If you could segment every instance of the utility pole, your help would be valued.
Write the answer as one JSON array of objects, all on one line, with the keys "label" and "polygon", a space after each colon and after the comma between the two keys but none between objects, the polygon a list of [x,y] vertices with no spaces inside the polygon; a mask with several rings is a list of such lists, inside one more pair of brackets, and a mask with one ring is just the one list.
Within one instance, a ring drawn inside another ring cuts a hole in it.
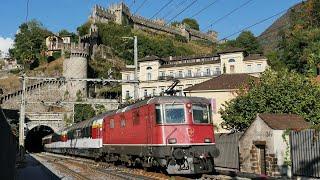
[{"label": "utility pole", "polygon": [[[138,55],[137,40],[137,36],[134,36],[134,64],[135,68],[134,75],[134,81],[138,81]],[[138,90],[138,84],[136,83],[134,83],[134,98],[136,101],[139,97]]]},{"label": "utility pole", "polygon": [[24,153],[25,149],[24,144],[24,134],[25,116],[25,99],[26,81],[25,74],[23,74],[21,78],[22,82],[22,87],[21,104],[20,112],[19,127],[19,144],[20,160],[24,160]]},{"label": "utility pole", "polygon": [[134,100],[137,100],[139,98],[138,87],[138,43],[137,36],[132,36],[134,37],[121,37],[124,39],[133,39],[134,41],[134,68],[135,66],[134,75],[134,82],[135,80],[134,87]]}]

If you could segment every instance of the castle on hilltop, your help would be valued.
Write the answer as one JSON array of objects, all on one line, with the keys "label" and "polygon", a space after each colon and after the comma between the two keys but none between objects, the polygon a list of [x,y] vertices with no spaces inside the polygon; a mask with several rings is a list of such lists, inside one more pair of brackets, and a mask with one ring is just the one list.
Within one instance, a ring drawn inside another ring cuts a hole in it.
[{"label": "castle on hilltop", "polygon": [[113,4],[107,9],[98,5],[94,6],[91,14],[89,18],[93,23],[104,23],[113,22],[117,24],[124,25],[132,25],[134,29],[139,29],[141,30],[158,34],[165,34],[173,36],[181,36],[185,37],[188,41],[193,40],[207,40],[213,42],[217,42],[217,32],[213,31],[209,31],[206,33],[196,30],[192,29],[185,24],[182,24],[177,27],[166,25],[164,20],[153,20],[149,19],[139,16],[130,13],[130,9],[123,3]]}]

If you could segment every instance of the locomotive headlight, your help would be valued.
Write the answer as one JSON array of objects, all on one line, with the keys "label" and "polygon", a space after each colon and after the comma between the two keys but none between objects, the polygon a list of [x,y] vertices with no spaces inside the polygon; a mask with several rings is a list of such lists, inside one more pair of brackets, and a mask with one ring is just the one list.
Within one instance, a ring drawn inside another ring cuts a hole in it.
[{"label": "locomotive headlight", "polygon": [[168,138],[168,143],[171,144],[176,144],[177,143],[177,139],[175,138],[170,138],[169,140]]},{"label": "locomotive headlight", "polygon": [[211,138],[205,138],[204,141],[204,143],[211,143],[211,141],[212,143]]}]

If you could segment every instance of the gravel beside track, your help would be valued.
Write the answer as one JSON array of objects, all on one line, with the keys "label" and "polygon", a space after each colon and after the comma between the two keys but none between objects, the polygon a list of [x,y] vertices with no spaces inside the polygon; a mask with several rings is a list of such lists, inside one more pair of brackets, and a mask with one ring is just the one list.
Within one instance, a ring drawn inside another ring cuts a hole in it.
[{"label": "gravel beside track", "polygon": [[[94,179],[123,179],[128,180],[143,179],[141,180],[156,179],[160,180],[167,179],[171,179],[170,176],[166,176],[165,174],[150,172],[145,171],[140,169],[134,169],[122,167],[115,166],[111,164],[107,163],[99,162],[99,163],[92,160],[81,158],[75,157],[65,156],[49,153],[43,153],[39,154],[33,154],[37,159],[41,159],[49,163],[57,169],[61,174],[65,174],[72,179],[79,179],[83,180]],[[173,179],[184,179],[186,178],[177,177]]]}]

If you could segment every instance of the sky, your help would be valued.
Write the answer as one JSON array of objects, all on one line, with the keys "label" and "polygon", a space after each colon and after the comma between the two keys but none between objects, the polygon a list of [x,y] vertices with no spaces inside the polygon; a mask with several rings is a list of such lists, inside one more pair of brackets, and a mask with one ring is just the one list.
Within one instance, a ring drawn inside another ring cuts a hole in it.
[{"label": "sky", "polygon": [[[170,4],[155,17],[158,18],[163,18],[168,21],[177,15],[179,15],[171,21],[180,21],[184,18],[193,16],[197,12],[206,7],[209,7],[193,18],[196,18],[200,25],[200,29],[206,31],[210,29],[218,32],[218,40],[226,37],[244,28],[289,8],[303,0],[173,0]],[[57,32],[62,29],[66,29],[75,32],[77,27],[84,23],[88,18],[94,5],[98,4],[107,8],[111,4],[121,2],[121,0],[1,0],[0,11],[0,22],[2,22],[0,28],[0,50],[6,52],[8,48],[12,46],[13,42],[14,36],[18,29],[20,24],[27,20],[35,19],[41,22],[49,31]],[[123,0],[130,8],[132,12],[145,17],[150,18],[163,6],[171,0]],[[271,19],[249,29],[257,36],[262,32],[277,19],[278,16]],[[181,11],[190,4],[193,4],[183,12]],[[242,7],[232,13],[231,11],[241,6]],[[236,38],[237,34],[229,38],[230,39]],[[212,2],[214,4],[209,6]]]}]

